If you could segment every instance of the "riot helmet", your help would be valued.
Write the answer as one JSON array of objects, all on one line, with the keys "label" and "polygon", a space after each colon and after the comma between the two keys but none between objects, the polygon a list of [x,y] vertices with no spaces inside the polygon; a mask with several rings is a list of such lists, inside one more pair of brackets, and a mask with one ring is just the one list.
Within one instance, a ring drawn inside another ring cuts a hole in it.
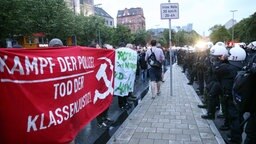
[{"label": "riot helmet", "polygon": [[228,58],[229,61],[244,61],[246,57],[246,53],[244,49],[239,46],[234,46],[236,47],[231,48],[229,52],[230,56]]},{"label": "riot helmet", "polygon": [[210,50],[210,55],[215,56],[224,56],[228,55],[228,51],[225,46],[224,46],[220,44],[216,45],[214,45]]},{"label": "riot helmet", "polygon": [[240,45],[239,46],[244,49],[246,48],[246,43],[242,42],[238,44]]},{"label": "riot helmet", "polygon": [[252,50],[256,50],[256,41],[252,41],[254,42],[249,43],[247,47],[247,48]]},{"label": "riot helmet", "polygon": [[218,42],[214,45],[221,46],[225,47],[226,46],[224,42],[219,42],[221,41]]},{"label": "riot helmet", "polygon": [[208,50],[209,49],[213,47],[214,44],[212,42],[208,42],[207,45]]}]

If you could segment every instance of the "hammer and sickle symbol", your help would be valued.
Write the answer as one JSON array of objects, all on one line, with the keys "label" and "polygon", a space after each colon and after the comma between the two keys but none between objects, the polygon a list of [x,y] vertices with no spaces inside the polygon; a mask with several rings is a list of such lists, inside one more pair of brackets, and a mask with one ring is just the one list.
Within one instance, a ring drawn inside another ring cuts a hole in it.
[{"label": "hammer and sickle symbol", "polygon": [[103,79],[104,82],[106,87],[108,88],[105,92],[101,93],[96,89],[95,92],[95,94],[93,102],[94,104],[96,103],[98,99],[105,99],[109,94],[113,94],[113,86],[112,86],[114,75],[113,76],[114,68],[114,67],[110,59],[109,59],[105,57],[101,57],[97,59],[102,60],[104,60],[109,64],[110,68],[110,69],[112,72],[111,78],[112,79],[108,80],[106,71],[107,65],[106,63],[101,64],[99,69],[96,75],[96,77],[98,81],[102,79]]}]

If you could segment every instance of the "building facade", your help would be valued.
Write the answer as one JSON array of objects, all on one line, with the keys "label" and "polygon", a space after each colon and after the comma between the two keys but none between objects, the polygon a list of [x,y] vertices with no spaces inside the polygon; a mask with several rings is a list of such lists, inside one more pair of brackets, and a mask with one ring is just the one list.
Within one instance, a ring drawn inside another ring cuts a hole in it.
[{"label": "building facade", "polygon": [[[94,0],[65,0],[66,3],[69,8],[76,14],[82,14],[84,16],[96,15],[103,18],[105,21],[105,25],[112,27],[114,27],[114,20],[106,11],[101,8],[94,5]],[[99,5],[101,5],[100,3]]]},{"label": "building facade", "polygon": [[105,25],[109,26],[110,27],[114,27],[114,20],[106,11],[99,7],[94,7],[94,11],[96,16],[102,17],[105,21]]},{"label": "building facade", "polygon": [[238,22],[234,19],[230,19],[230,20],[226,22],[224,26],[225,26],[226,29],[229,29],[233,27],[233,25],[234,25]]},{"label": "building facade", "polygon": [[66,1],[68,7],[76,14],[81,14],[85,16],[95,15],[94,14],[94,0],[65,0],[65,3]]},{"label": "building facade", "polygon": [[134,33],[140,30],[145,30],[145,19],[143,11],[143,9],[138,7],[139,8],[132,8],[128,9],[126,8],[123,10],[118,10],[117,19],[117,23],[118,25],[122,25],[126,26],[130,29],[132,33]]},{"label": "building facade", "polygon": [[80,0],[80,2],[81,14],[85,16],[95,15],[94,2],[94,0]]}]

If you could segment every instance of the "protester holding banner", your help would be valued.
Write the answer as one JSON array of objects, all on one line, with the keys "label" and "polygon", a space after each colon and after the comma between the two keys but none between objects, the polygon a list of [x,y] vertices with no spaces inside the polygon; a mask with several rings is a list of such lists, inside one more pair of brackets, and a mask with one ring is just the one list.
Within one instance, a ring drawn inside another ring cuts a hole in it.
[{"label": "protester holding banner", "polygon": [[[108,116],[108,113],[109,107],[107,108],[101,113],[96,117],[97,122],[97,126],[100,128],[105,128],[107,127],[115,121],[111,120]],[[91,44],[90,47],[98,49],[102,49],[98,46],[100,45],[95,43],[93,44]],[[107,48],[111,45],[104,44],[102,48],[103,49],[109,49],[111,48]]]},{"label": "protester holding banner", "polygon": [[[155,99],[156,95],[160,95],[160,84],[162,80],[162,66],[158,67],[155,67],[148,65],[149,69],[149,73],[151,90],[152,94],[152,99]],[[154,54],[157,61],[161,63],[165,60],[165,57],[163,53],[162,49],[156,47],[156,40],[152,40],[151,43],[151,48],[148,49],[146,53],[145,60],[148,61],[148,58],[152,55],[150,54]]]},{"label": "protester holding banner", "polygon": [[137,53],[136,51],[132,49],[132,44],[127,44],[126,47],[123,47],[123,43],[119,46],[122,46],[116,50],[116,57],[115,70],[114,95],[118,96],[118,103],[120,108],[122,109],[126,109],[130,108],[129,104],[127,102],[127,96],[132,95],[133,90],[134,88],[134,84],[136,75],[137,63]]}]

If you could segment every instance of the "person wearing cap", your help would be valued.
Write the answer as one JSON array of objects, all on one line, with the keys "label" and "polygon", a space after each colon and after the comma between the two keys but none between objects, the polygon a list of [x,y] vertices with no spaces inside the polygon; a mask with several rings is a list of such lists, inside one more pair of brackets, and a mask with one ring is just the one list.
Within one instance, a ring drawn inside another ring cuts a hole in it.
[{"label": "person wearing cap", "polygon": [[48,45],[50,47],[62,47],[63,46],[63,42],[59,39],[58,38],[54,38],[51,40],[50,41]]}]

